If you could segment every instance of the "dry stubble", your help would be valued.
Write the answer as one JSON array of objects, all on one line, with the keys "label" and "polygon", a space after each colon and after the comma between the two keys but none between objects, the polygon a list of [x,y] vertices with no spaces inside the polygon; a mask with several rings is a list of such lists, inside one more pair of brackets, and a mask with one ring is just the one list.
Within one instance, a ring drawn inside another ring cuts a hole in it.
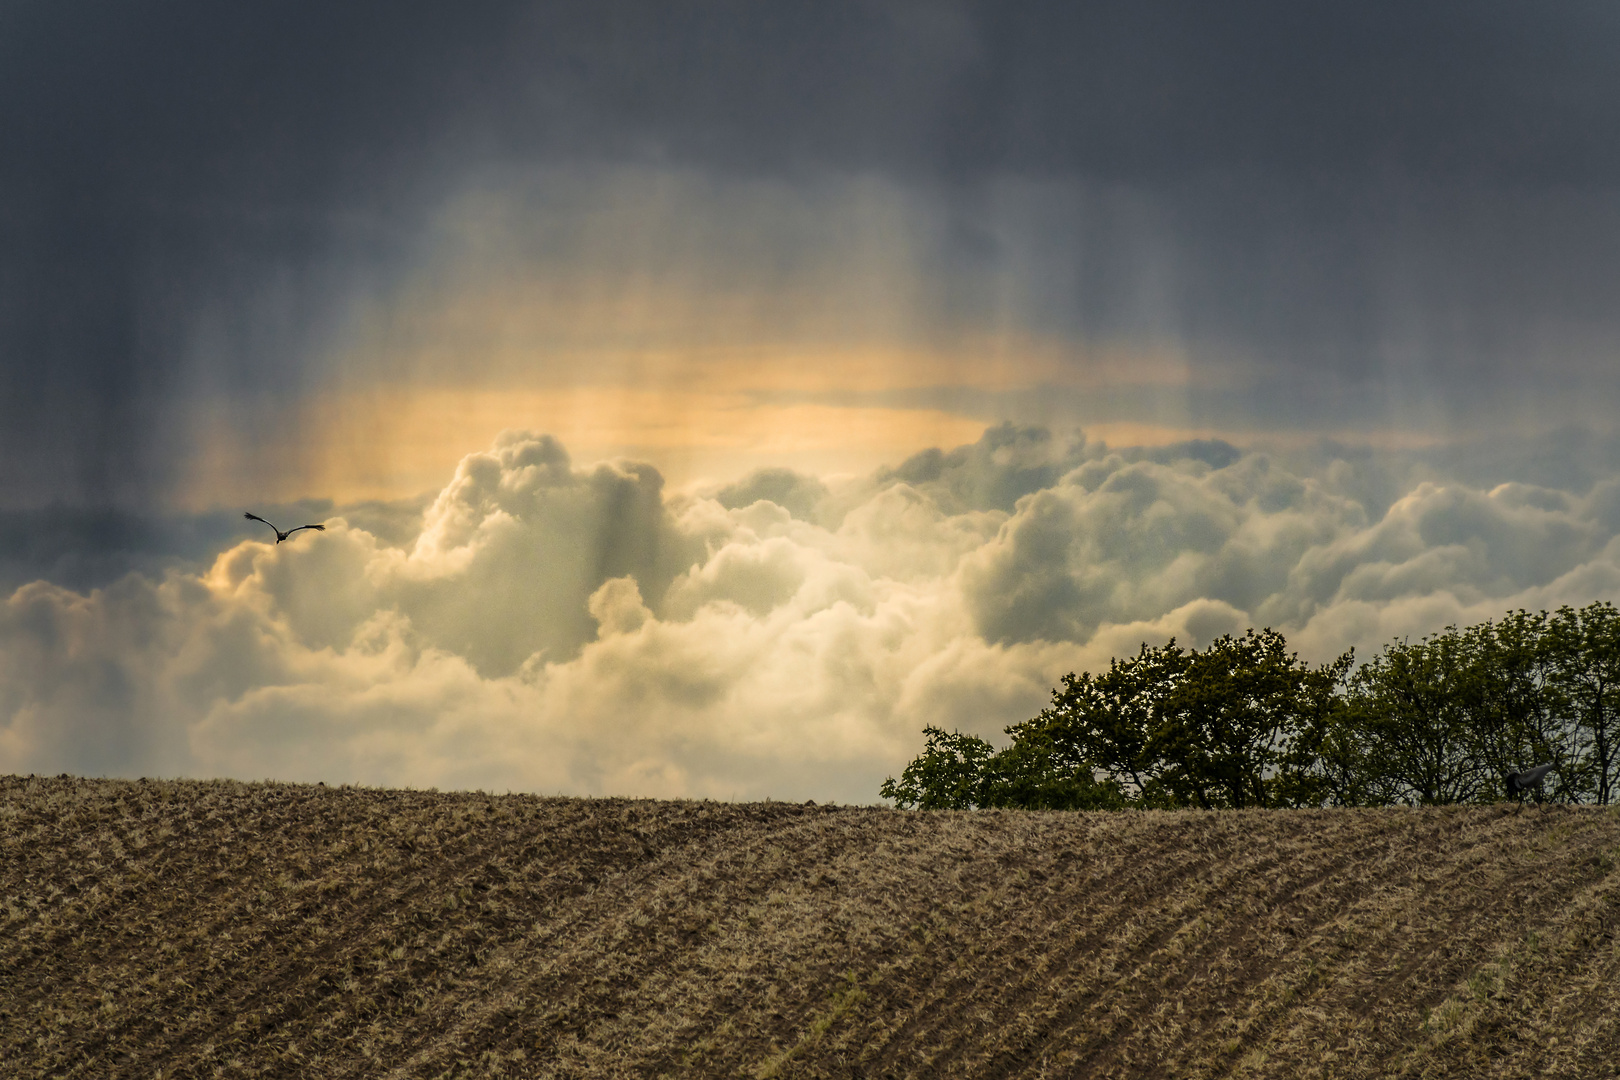
[{"label": "dry stubble", "polygon": [[450,1076],[1165,1077],[1620,1076],[1620,813],[1594,809],[1480,807],[1421,810],[1203,813],[921,813],[792,805],[556,799],[255,784],[0,778],[0,1074],[19,1077]]}]

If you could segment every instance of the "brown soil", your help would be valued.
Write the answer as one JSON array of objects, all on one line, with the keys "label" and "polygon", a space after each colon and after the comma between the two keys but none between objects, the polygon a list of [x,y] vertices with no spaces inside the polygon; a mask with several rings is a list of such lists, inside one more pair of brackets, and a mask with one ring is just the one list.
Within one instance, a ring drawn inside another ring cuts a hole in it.
[{"label": "brown soil", "polygon": [[676,1076],[731,1077],[1620,1077],[1620,812],[1562,807],[1229,813],[928,813],[790,805],[564,799],[208,782],[113,781],[0,777],[0,1074],[9,1077]]}]

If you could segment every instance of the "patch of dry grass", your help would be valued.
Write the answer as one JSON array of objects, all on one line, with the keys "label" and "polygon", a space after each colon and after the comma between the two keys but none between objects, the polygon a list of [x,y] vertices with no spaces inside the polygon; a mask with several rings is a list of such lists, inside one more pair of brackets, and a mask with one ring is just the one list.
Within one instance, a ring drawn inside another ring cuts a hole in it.
[{"label": "patch of dry grass", "polygon": [[1620,814],[1571,808],[1199,813],[919,813],[790,805],[554,799],[253,784],[0,778],[0,1075],[24,1077],[398,1076],[1128,1077],[1620,1076]]}]

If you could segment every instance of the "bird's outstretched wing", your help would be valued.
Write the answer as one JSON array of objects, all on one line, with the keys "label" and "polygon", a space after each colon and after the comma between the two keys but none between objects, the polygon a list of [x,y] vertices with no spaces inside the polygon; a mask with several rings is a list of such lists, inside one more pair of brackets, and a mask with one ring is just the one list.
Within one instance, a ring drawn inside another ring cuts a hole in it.
[{"label": "bird's outstretched wing", "polygon": [[324,531],[326,527],[322,524],[310,524],[298,527],[287,531],[285,535],[289,536],[298,531],[306,529],[311,529],[319,531]]},{"label": "bird's outstretched wing", "polygon": [[250,512],[244,512],[244,518],[261,522],[269,526],[279,534],[280,530],[271,523],[261,517]]}]

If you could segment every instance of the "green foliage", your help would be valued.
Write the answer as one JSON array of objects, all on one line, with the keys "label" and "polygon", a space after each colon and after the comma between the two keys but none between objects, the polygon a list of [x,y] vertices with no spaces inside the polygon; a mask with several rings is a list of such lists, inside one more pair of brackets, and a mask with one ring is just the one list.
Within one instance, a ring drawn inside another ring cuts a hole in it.
[{"label": "green foliage", "polygon": [[925,728],[925,752],[907,766],[899,780],[887,778],[879,793],[902,808],[935,809],[966,809],[1000,807],[1035,809],[1110,809],[1125,806],[1125,799],[1114,786],[1097,781],[1087,763],[1040,736],[1025,739],[998,753],[990,743],[976,736],[951,732],[930,726]]},{"label": "green foliage", "polygon": [[1594,603],[1578,611],[1563,607],[1553,615],[1548,626],[1553,667],[1552,683],[1564,711],[1576,727],[1584,761],[1585,792],[1598,804],[1609,805],[1616,799],[1620,785],[1620,614],[1611,603]]},{"label": "green foliage", "polygon": [[1001,751],[977,736],[926,728],[926,751],[880,791],[901,807],[964,809],[995,806],[1040,809],[1430,805],[1501,800],[1506,773],[1550,761],[1555,769],[1529,796],[1538,800],[1611,803],[1620,789],[1620,613],[1608,602],[1549,613],[1510,612],[1499,621],[1445,630],[1416,642],[1396,640],[1356,670],[1350,653],[1315,668],[1288,651],[1284,635],[1269,629],[1220,638],[1203,651],[1144,644],[1135,656],[1113,660],[1104,673],[1069,673],[1039,716],[1006,729],[1012,743]]},{"label": "green foliage", "polygon": [[1358,669],[1352,677],[1345,719],[1364,747],[1363,766],[1371,771],[1363,780],[1374,805],[1402,801],[1431,805],[1466,801],[1479,793],[1480,774],[1468,745],[1470,737],[1468,695],[1474,691],[1466,643],[1452,628],[1444,633],[1414,644],[1403,641],[1386,645],[1382,653]]},{"label": "green foliage", "polygon": [[988,761],[985,771],[987,782],[981,790],[979,805],[989,807],[1067,810],[1119,809],[1129,804],[1118,784],[1097,778],[1088,762],[1074,753],[1073,748],[1038,734],[1015,742]]},{"label": "green foliage", "polygon": [[1574,689],[1586,678],[1600,683],[1588,700],[1592,723],[1612,726],[1603,703],[1613,701],[1615,690],[1580,634],[1588,626],[1596,637],[1614,616],[1612,605],[1594,604],[1580,612],[1565,607],[1555,614],[1511,612],[1501,620],[1461,629],[1452,626],[1419,642],[1395,641],[1353,675],[1348,688],[1346,710],[1363,752],[1364,779],[1375,803],[1441,804],[1494,801],[1504,797],[1503,779],[1507,773],[1538,762],[1553,762],[1555,771],[1530,797],[1564,802],[1583,801],[1594,792],[1594,766]]},{"label": "green foliage", "polygon": [[898,782],[892,777],[886,779],[879,791],[883,798],[895,801],[901,808],[938,809],[970,809],[982,805],[983,765],[995,755],[994,746],[976,736],[945,732],[939,728],[928,726],[924,728],[925,752],[907,766]]},{"label": "green foliage", "polygon": [[1311,748],[1323,739],[1334,704],[1333,691],[1352,662],[1349,653],[1332,664],[1314,670],[1287,651],[1283,635],[1269,630],[1219,638],[1205,651],[1183,650],[1172,641],[1157,649],[1144,644],[1136,657],[1113,661],[1104,675],[1070,674],[1048,708],[1033,720],[1007,729],[1016,745],[1034,736],[1064,747],[1076,770],[1089,765],[1134,805],[1221,808],[1315,804],[1320,783],[1310,774]]}]

